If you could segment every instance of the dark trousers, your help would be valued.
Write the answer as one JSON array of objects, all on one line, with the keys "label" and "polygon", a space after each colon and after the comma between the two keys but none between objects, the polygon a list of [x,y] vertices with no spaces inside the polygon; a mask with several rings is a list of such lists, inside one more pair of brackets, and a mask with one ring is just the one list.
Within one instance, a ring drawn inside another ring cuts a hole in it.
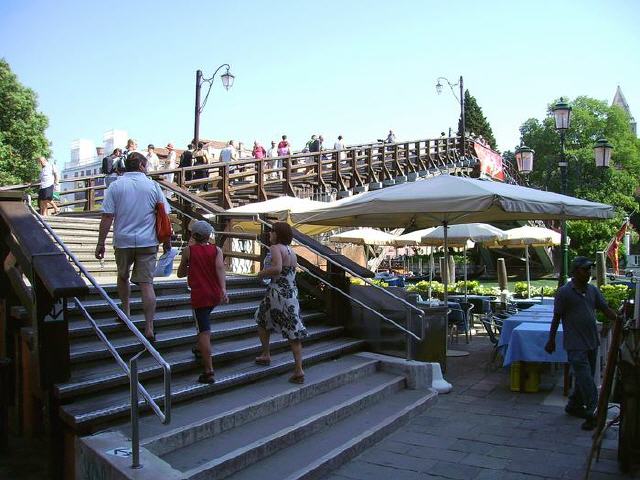
[{"label": "dark trousers", "polygon": [[576,407],[580,407],[584,406],[588,414],[593,414],[597,405],[597,398],[598,394],[596,385],[594,379],[597,355],[597,348],[590,350],[567,350],[568,360],[574,375],[575,381],[575,386],[573,391],[569,398],[569,405]]}]

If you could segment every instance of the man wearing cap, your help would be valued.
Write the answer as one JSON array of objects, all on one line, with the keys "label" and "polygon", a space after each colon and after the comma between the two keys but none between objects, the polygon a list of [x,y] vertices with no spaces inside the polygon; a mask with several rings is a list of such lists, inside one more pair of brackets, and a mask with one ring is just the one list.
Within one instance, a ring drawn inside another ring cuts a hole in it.
[{"label": "man wearing cap", "polygon": [[[166,147],[168,151],[165,167],[167,170],[171,170],[176,169],[177,165],[176,160],[176,154],[173,143],[169,142]],[[173,183],[174,179],[174,173],[170,173],[165,175],[165,179],[169,182]]]},{"label": "man wearing cap", "polygon": [[[106,238],[113,222],[113,243],[117,268],[117,280],[118,294],[122,304],[122,309],[126,315],[130,316],[130,280],[139,285],[141,291],[145,322],[145,336],[151,341],[155,340],[153,320],[155,315],[156,299],[153,284],[153,275],[156,265],[158,242],[156,231],[156,203],[163,202],[166,213],[171,211],[159,186],[145,175],[146,157],[138,152],[131,152],[125,160],[126,173],[106,190],[103,202],[98,241],[95,251],[95,258],[104,259]],[[169,251],[171,245],[169,241],[162,245],[165,252]]]},{"label": "man wearing cap", "polygon": [[147,150],[146,158],[147,162],[147,172],[153,172],[159,170],[159,158],[155,152],[155,148],[153,144],[149,144]]},{"label": "man wearing cap", "polygon": [[579,256],[574,259],[571,265],[571,281],[557,290],[555,298],[553,318],[545,350],[549,353],[555,352],[555,336],[561,321],[563,328],[563,346],[567,353],[568,361],[573,371],[575,379],[574,389],[565,408],[567,414],[585,419],[581,429],[592,430],[595,426],[595,411],[598,393],[594,378],[599,339],[596,324],[595,309],[599,310],[612,321],[616,321],[617,315],[607,304],[599,289],[590,283],[592,262],[589,258]]}]

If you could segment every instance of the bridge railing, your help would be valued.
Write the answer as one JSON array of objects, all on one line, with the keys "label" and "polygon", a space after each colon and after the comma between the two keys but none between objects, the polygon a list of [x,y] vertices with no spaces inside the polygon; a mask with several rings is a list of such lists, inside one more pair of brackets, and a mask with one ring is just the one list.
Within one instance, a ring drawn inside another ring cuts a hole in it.
[{"label": "bridge railing", "polygon": [[[225,210],[241,202],[266,200],[270,194],[287,194],[295,196],[300,189],[311,187],[318,193],[330,191],[359,193],[368,187],[377,188],[398,182],[409,180],[427,171],[466,167],[463,163],[461,141],[459,137],[404,141],[392,144],[376,143],[350,146],[342,150],[324,150],[320,152],[298,153],[282,157],[257,159],[253,158],[243,158],[228,163],[216,161],[209,164],[151,172],[151,177],[168,179],[172,174],[174,183],[183,188],[199,191],[199,195]],[[105,187],[105,175],[96,175],[61,179],[62,189],[58,203],[60,207],[69,210],[87,212],[99,209]],[[37,191],[38,183],[0,187],[0,191]],[[467,139],[467,151],[473,151],[469,146],[472,142]]]}]

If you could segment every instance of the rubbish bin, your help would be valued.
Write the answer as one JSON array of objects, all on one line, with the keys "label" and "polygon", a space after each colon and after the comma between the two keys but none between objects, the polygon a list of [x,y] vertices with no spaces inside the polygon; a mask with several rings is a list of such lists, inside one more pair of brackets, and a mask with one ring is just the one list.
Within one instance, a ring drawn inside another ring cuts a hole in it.
[{"label": "rubbish bin", "polygon": [[8,411],[10,384],[10,374],[11,360],[0,356],[0,451],[6,451],[8,447]]}]

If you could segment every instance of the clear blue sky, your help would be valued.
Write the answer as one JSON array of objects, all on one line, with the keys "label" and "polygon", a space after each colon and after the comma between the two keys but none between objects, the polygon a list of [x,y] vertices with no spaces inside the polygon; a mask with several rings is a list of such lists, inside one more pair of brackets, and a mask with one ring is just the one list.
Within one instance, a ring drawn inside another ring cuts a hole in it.
[{"label": "clear blue sky", "polygon": [[322,133],[330,146],[340,133],[348,144],[375,140],[392,128],[400,139],[428,138],[457,125],[459,107],[449,90],[438,96],[433,88],[438,75],[456,81],[460,74],[492,125],[500,149],[512,149],[519,137],[518,126],[529,117],[543,118],[547,103],[559,96],[587,95],[610,102],[619,83],[636,118],[640,120],[640,4],[637,0],[469,1],[272,1],[1,0],[0,5],[0,55],[8,61],[21,82],[37,91],[41,110],[50,118],[48,134],[58,164],[68,161],[71,140],[88,137],[100,144],[104,131],[112,128],[125,129],[142,144],[164,145],[169,139],[183,148],[193,134],[194,75],[199,67],[209,76],[221,63],[230,63],[237,82],[228,93],[217,79],[201,122],[201,136],[220,140],[239,139],[249,144],[256,138],[264,144],[286,132],[295,147],[301,147],[312,133]]}]

